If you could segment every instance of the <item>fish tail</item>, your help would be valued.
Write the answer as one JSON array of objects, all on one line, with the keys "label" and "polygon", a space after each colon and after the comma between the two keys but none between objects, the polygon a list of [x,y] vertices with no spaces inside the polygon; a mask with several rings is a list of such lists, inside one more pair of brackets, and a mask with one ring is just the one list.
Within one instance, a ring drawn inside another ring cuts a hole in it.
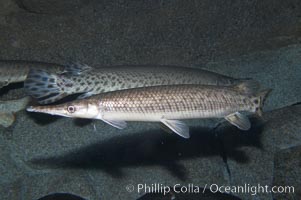
[{"label": "fish tail", "polygon": [[273,89],[268,89],[264,90],[256,94],[251,100],[253,102],[254,108],[255,111],[257,115],[261,117],[263,112],[262,109],[264,105],[264,103],[268,95],[272,90]]},{"label": "fish tail", "polygon": [[68,91],[66,91],[67,88],[72,86],[72,85],[71,81],[64,76],[42,70],[35,70],[33,69],[29,71],[27,78],[24,83],[24,87],[27,93],[31,96],[35,98],[41,104],[46,104],[54,102],[59,100],[63,98],[68,95]]}]

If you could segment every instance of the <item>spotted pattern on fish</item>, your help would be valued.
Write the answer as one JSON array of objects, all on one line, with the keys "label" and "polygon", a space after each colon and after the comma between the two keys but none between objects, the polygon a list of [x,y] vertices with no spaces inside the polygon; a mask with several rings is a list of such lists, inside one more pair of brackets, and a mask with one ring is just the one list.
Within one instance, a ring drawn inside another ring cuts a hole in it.
[{"label": "spotted pattern on fish", "polygon": [[[34,84],[42,81],[40,77],[35,78],[35,75],[40,73],[38,72],[34,72],[29,75],[31,83],[25,81],[25,89],[28,85],[28,94],[38,99],[43,98],[43,101],[38,102],[42,104],[54,102],[68,95],[83,93],[80,98],[85,98],[96,94],[118,90],[153,86],[166,85],[193,84],[215,85],[228,86],[242,81],[242,80],[229,77],[205,70],[194,68],[167,66],[121,66],[103,67],[96,69],[87,70],[82,73],[74,75],[74,73],[69,73],[57,75],[52,73],[48,73],[48,78],[54,78],[56,83],[53,83],[48,81],[47,84],[52,84],[54,87],[44,94],[43,92],[43,87],[48,88],[47,86],[38,86]],[[46,95],[50,95],[52,93],[58,94],[48,99],[44,98]],[[36,87],[41,89],[34,91],[30,90],[30,87]]]},{"label": "spotted pattern on fish", "polygon": [[182,67],[160,66],[145,66],[137,67],[125,66],[121,67],[106,67],[95,69],[75,77],[70,77],[70,81],[74,83],[74,87],[67,90],[69,94],[86,92],[90,92],[94,94],[100,94],[98,93],[132,88],[152,86],[160,85],[181,84],[195,84],[218,85],[230,85],[239,81],[238,80],[225,76],[211,72],[199,69]]}]

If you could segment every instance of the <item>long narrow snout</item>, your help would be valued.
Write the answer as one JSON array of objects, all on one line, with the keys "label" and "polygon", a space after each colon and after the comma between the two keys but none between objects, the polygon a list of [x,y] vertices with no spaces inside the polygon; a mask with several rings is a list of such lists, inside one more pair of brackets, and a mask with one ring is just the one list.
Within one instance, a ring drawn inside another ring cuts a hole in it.
[{"label": "long narrow snout", "polygon": [[79,100],[63,104],[56,105],[38,106],[29,106],[27,109],[28,112],[35,112],[44,113],[52,115],[56,115],[61,116],[75,118],[95,118],[98,116],[99,112],[98,104],[96,103],[90,102],[84,99],[85,100]]},{"label": "long narrow snout", "polygon": [[66,116],[65,110],[63,106],[58,105],[56,106],[31,106],[27,107],[26,111],[27,110],[29,112],[36,112],[49,114],[54,115]]}]

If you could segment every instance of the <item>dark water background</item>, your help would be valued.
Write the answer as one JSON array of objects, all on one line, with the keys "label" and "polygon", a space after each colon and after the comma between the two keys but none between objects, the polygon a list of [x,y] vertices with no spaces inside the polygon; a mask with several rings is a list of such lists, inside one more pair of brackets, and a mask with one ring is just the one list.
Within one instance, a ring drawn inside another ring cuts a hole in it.
[{"label": "dark water background", "polygon": [[[96,67],[107,65],[140,64],[152,64],[190,66],[203,68],[238,78],[251,77],[261,82],[264,87],[274,89],[265,105],[265,117],[261,120],[252,119],[253,128],[246,133],[225,125],[215,131],[210,130],[217,122],[213,120],[192,120],[187,123],[191,126],[192,135],[190,140],[184,140],[176,135],[163,132],[156,123],[130,123],[126,130],[117,130],[99,121],[76,120],[22,112],[18,113],[16,123],[8,129],[0,128],[0,199],[37,199],[48,194],[58,192],[75,194],[90,200],[97,199],[136,199],[143,195],[136,192],[128,192],[125,186],[141,184],[186,185],[192,183],[201,187],[212,184],[236,186],[245,184],[258,185],[284,185],[295,186],[295,194],[281,194],[261,193],[257,195],[257,199],[301,199],[301,105],[292,105],[301,101],[301,4],[299,0],[229,1],[206,0],[200,1],[113,1],[79,0],[75,1],[61,0],[0,0],[0,59],[18,59],[60,63],[65,64],[71,59]],[[22,96],[24,91],[20,89],[14,89],[2,98]],[[235,194],[242,199],[255,199],[251,194]]]}]

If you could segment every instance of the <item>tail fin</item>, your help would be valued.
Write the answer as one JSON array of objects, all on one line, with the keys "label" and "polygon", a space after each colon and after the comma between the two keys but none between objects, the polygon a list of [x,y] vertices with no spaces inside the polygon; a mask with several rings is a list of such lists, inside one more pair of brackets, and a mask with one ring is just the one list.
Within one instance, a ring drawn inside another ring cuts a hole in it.
[{"label": "tail fin", "polygon": [[268,90],[264,90],[258,93],[251,99],[254,105],[255,110],[256,114],[260,116],[261,118],[262,114],[262,109],[265,101],[268,95],[272,90],[273,89],[266,89]]},{"label": "tail fin", "polygon": [[37,99],[39,103],[44,104],[46,104],[54,102],[59,100],[67,96],[64,86],[72,84],[69,80],[62,76],[45,71],[41,70],[35,70],[31,69],[24,83],[24,87],[29,95]]}]

